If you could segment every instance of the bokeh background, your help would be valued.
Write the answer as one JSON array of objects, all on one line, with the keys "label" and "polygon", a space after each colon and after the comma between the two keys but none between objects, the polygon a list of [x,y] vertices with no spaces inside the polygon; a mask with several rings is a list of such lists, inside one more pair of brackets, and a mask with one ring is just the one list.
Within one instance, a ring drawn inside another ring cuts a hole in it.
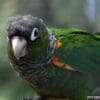
[{"label": "bokeh background", "polygon": [[42,18],[49,27],[64,28],[77,28],[91,32],[100,32],[100,0],[0,0],[0,100],[22,100],[22,98],[27,97],[33,97],[34,95],[34,91],[28,86],[26,82],[25,82],[21,79],[18,76],[10,65],[9,62],[7,55],[6,45],[7,43],[6,37],[6,33],[5,28],[6,30],[6,25],[7,19],[11,16],[13,16],[23,14],[23,15],[28,14],[32,14],[33,16],[37,16]]}]

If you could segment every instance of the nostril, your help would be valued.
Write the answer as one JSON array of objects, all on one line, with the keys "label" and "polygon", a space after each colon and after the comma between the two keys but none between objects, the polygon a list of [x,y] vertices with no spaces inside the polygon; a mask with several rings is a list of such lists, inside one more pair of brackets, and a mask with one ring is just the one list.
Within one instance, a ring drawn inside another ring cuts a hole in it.
[{"label": "nostril", "polygon": [[19,41],[23,41],[24,39],[24,38],[20,36],[19,38],[18,36]]}]

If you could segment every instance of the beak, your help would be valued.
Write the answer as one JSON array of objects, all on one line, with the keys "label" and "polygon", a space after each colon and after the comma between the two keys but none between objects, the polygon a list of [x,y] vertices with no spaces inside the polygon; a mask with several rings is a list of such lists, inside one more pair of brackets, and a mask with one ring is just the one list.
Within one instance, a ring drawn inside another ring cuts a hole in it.
[{"label": "beak", "polygon": [[14,36],[11,41],[12,45],[13,52],[15,57],[16,57],[17,60],[20,60],[20,58],[25,56],[26,54],[27,40],[26,42],[25,38],[18,36]]}]

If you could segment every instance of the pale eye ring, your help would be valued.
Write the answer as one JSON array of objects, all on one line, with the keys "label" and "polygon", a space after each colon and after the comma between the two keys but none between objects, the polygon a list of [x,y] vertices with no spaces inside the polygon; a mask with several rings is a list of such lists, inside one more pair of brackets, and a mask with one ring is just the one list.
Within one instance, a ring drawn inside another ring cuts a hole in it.
[{"label": "pale eye ring", "polygon": [[38,33],[38,28],[34,27],[36,28],[33,28],[30,38],[30,40],[34,41],[37,37]]}]

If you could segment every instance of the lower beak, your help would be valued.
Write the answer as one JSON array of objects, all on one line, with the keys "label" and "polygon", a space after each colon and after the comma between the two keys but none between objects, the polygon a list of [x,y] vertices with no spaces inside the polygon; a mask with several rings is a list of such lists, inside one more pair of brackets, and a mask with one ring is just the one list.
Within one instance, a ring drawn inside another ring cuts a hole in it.
[{"label": "lower beak", "polygon": [[25,56],[26,54],[27,40],[26,42],[25,38],[17,36],[14,36],[12,39],[11,44],[12,42],[12,47],[14,55],[18,61],[19,59],[20,61],[20,58]]}]

